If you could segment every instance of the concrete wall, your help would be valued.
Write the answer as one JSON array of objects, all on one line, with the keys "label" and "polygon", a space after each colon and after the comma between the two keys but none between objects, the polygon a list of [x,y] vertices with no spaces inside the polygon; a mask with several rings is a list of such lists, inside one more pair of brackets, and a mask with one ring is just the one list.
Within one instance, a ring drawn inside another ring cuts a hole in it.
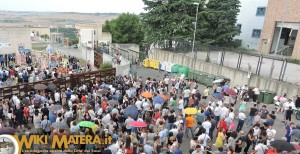
[{"label": "concrete wall", "polygon": [[268,0],[240,0],[241,4],[240,11],[237,17],[237,23],[235,24],[241,24],[241,32],[239,36],[235,36],[235,39],[239,39],[242,40],[242,47],[246,47],[245,48],[257,50],[259,44],[260,38],[254,38],[252,37],[252,33],[253,29],[260,29],[260,31],[263,27],[264,20],[265,16],[257,16],[256,14],[258,6],[259,7],[267,7]]},{"label": "concrete wall", "polygon": [[[121,61],[121,64],[119,65],[114,65],[113,63],[113,67],[117,68],[116,69],[116,73],[117,77],[119,75],[125,76],[123,75],[129,75],[130,67],[130,63],[127,59],[123,58]],[[113,57],[107,54],[103,53],[103,62],[107,62],[112,63],[112,61]]]},{"label": "concrete wall", "polygon": [[[209,73],[210,74],[217,75],[221,75],[227,77],[231,79],[231,86],[238,85],[244,85],[248,83],[248,73],[243,71],[239,71],[233,68],[227,67],[212,63],[207,62],[187,56],[187,55],[169,52],[158,49],[154,49],[152,54],[149,55],[150,58],[162,61],[170,62],[173,63],[189,67],[191,69]],[[259,89],[263,90],[267,90],[276,92],[278,95],[282,95],[283,93],[287,93],[288,97],[292,98],[300,92],[300,86],[296,86],[292,84],[288,83],[282,82],[264,77],[255,75],[251,75],[250,82],[250,86],[258,87]]]},{"label": "concrete wall", "polygon": [[[269,0],[265,19],[263,29],[261,36],[261,39],[258,50],[263,53],[269,53],[272,47],[272,39],[274,39],[276,24],[278,21],[279,23],[282,21],[285,23],[299,23],[300,21],[300,10],[299,12],[300,5],[299,0]],[[295,44],[292,55],[293,58],[300,58],[300,35],[297,35],[295,42]],[[267,44],[267,48],[268,49],[264,50],[265,46],[263,40],[269,40]],[[299,32],[299,28],[296,28],[292,30],[298,30]],[[287,26],[282,26],[285,27]]]},{"label": "concrete wall", "polygon": [[82,47],[80,49],[76,50],[67,50],[63,49],[59,50],[62,51],[63,55],[69,56],[73,56],[79,59],[82,59],[86,61],[87,58],[87,61],[90,61],[91,65],[94,66],[94,51],[92,50],[87,50],[86,48]]},{"label": "concrete wall", "polygon": [[30,29],[28,28],[16,28],[12,27],[8,28],[2,28],[4,27],[0,28],[0,54],[16,53],[18,50],[19,43],[20,44],[24,44],[25,48],[30,49],[32,48],[31,40],[31,36]]}]

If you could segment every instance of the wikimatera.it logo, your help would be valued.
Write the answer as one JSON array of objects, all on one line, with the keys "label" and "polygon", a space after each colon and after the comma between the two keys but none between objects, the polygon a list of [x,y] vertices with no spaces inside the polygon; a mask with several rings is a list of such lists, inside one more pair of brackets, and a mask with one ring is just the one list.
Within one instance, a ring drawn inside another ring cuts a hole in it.
[{"label": "wikimatera.it logo", "polygon": [[[51,144],[50,141],[50,137],[47,135],[32,135],[28,136],[24,135],[20,136],[16,135],[0,135],[0,149],[1,151],[6,149],[6,151],[10,150],[9,154],[10,153],[17,154],[21,154],[21,152],[35,152],[33,153],[42,152],[101,152],[95,150],[91,151],[81,150],[76,149],[74,150],[68,149],[70,144],[77,145],[83,145],[87,144],[98,145],[106,145],[111,144],[112,138],[109,136],[105,136],[104,138],[100,138],[100,136],[96,135],[95,136],[87,135],[65,135],[59,136],[55,135],[51,136]],[[49,145],[51,148],[51,150],[36,150],[32,149],[33,144],[38,145]]]}]

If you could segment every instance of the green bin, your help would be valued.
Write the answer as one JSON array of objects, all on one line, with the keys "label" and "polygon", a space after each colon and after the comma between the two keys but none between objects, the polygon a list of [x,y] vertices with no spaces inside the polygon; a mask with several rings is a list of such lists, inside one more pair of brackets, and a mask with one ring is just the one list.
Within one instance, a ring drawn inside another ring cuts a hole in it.
[{"label": "green bin", "polygon": [[212,82],[215,80],[215,76],[213,75],[207,75],[206,84],[204,85],[211,87],[213,87],[214,83]]},{"label": "green bin", "polygon": [[200,83],[201,81],[201,85],[205,85],[206,86],[209,74],[203,72],[201,75],[201,80]]},{"label": "green bin", "polygon": [[264,94],[263,102],[267,104],[272,104],[275,96],[276,96],[276,93],[274,92],[268,91],[267,90]]},{"label": "green bin", "polygon": [[186,79],[188,76],[189,68],[184,66],[183,66],[179,68],[178,71],[178,75],[181,76],[181,74],[184,74]]},{"label": "green bin", "polygon": [[182,66],[176,64],[172,66],[171,71],[173,73],[177,73],[179,68]]},{"label": "green bin", "polygon": [[197,71],[195,71],[194,74],[194,80],[198,83],[200,83],[200,76],[201,72]]},{"label": "green bin", "polygon": [[260,91],[260,94],[258,96],[258,101],[262,103],[264,100],[264,95],[266,91]]},{"label": "green bin", "polygon": [[188,73],[188,78],[190,79],[194,79],[194,77],[195,71],[193,70],[189,70]]}]

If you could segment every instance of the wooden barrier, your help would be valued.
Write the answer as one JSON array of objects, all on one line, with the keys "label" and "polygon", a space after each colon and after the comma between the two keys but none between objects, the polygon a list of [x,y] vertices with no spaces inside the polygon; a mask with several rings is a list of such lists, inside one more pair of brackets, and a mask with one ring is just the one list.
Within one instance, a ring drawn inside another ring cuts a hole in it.
[{"label": "wooden barrier", "polygon": [[3,99],[8,99],[12,98],[13,94],[19,97],[23,97],[30,92],[34,92],[35,90],[33,89],[34,85],[38,84],[42,84],[47,85],[52,82],[53,83],[57,86],[57,90],[60,91],[69,87],[72,88],[76,86],[79,86],[83,84],[90,84],[95,83],[95,79],[99,77],[101,81],[107,81],[112,78],[115,77],[116,73],[116,69],[114,68],[110,68],[112,69],[107,69],[103,70],[93,71],[80,74],[73,74],[69,77],[65,77],[56,79],[50,79],[38,81],[37,82],[27,83],[15,85],[13,86],[0,88],[0,100]]}]

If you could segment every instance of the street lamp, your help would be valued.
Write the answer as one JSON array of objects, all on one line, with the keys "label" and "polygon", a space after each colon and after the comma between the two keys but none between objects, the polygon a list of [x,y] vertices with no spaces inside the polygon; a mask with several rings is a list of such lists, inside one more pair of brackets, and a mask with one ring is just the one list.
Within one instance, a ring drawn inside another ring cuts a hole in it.
[{"label": "street lamp", "polygon": [[197,24],[197,19],[198,13],[199,3],[195,2],[193,4],[197,6],[196,15],[196,19],[195,23],[194,27],[195,25],[194,30],[193,40],[192,47],[192,55],[193,53],[195,58],[196,58],[195,55],[196,56],[195,52],[196,53],[194,50],[195,46],[195,39]]}]

